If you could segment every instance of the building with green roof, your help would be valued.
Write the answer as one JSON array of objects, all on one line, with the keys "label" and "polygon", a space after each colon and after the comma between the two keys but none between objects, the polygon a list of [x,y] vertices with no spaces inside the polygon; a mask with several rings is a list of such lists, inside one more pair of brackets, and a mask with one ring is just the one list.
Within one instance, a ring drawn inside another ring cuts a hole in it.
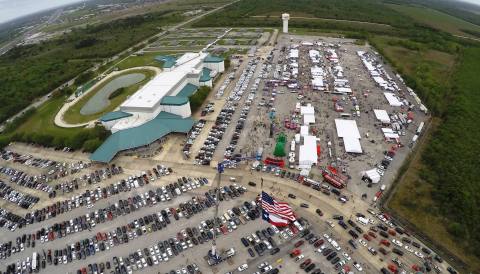
[{"label": "building with green roof", "polygon": [[172,132],[188,133],[194,123],[191,117],[190,97],[198,90],[199,86],[213,86],[213,76],[224,71],[223,58],[214,56],[204,52],[197,53],[186,53],[177,58],[170,55],[160,55],[155,57],[156,61],[163,62],[163,71],[157,75],[124,101],[117,110],[104,115],[99,120],[106,129],[110,130],[112,134],[91,156],[91,160],[96,162],[107,163],[111,161],[118,152],[146,147]]},{"label": "building with green roof", "polygon": [[165,112],[160,112],[155,118],[137,127],[130,128],[116,132],[109,136],[105,142],[90,156],[90,160],[96,162],[107,163],[111,161],[119,152],[131,149],[147,146],[156,141],[173,132],[180,133],[188,133],[194,124],[194,120],[190,118],[183,118],[177,115]]}]

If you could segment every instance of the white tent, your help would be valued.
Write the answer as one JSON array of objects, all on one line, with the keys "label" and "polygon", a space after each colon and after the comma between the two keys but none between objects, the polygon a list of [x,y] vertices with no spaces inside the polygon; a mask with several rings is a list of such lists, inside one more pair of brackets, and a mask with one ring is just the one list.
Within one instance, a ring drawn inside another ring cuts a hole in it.
[{"label": "white tent", "polygon": [[303,141],[304,139],[304,144],[300,146],[299,151],[299,167],[302,168],[310,168],[313,164],[317,164],[317,155],[316,142],[316,138],[317,137],[308,135],[309,136],[304,136]]},{"label": "white tent", "polygon": [[[315,123],[315,112],[314,107],[310,104],[306,105],[308,106],[301,106],[300,111],[304,118],[304,125],[308,125],[312,123]],[[308,134],[308,129],[307,131],[307,136]]]},{"label": "white tent", "polygon": [[355,120],[351,120],[335,119],[336,128],[338,137],[343,138],[344,146],[346,152],[351,153],[362,153],[363,151],[359,140],[361,137]]},{"label": "white tent", "polygon": [[390,124],[391,121],[389,116],[386,110],[384,110],[374,109],[374,113],[377,119],[383,123],[386,124]]},{"label": "white tent", "polygon": [[396,106],[398,107],[403,105],[403,104],[398,98],[395,94],[387,92],[384,92],[384,95],[391,106]]},{"label": "white tent", "polygon": [[305,126],[301,126],[300,130],[300,134],[303,138],[304,137],[309,135],[309,128],[306,124]]},{"label": "white tent", "polygon": [[381,178],[380,174],[378,173],[376,169],[372,169],[363,172],[363,176],[365,176],[372,180],[372,183],[376,183],[375,184],[379,182]]},{"label": "white tent", "polygon": [[309,114],[314,114],[315,112],[314,108],[311,104],[307,104],[307,106],[301,106],[300,111],[302,115]]},{"label": "white tent", "polygon": [[335,93],[343,94],[347,94],[348,92],[348,94],[352,93],[352,92],[351,88],[343,87],[335,87],[334,92]]},{"label": "white tent", "polygon": [[360,133],[359,133],[357,125],[355,120],[354,120],[335,119],[335,121],[337,132],[338,137],[345,138],[353,138],[360,139],[361,137]]},{"label": "white tent", "polygon": [[361,153],[363,152],[359,139],[354,138],[350,138],[346,137],[348,138],[343,138],[344,145],[345,149],[346,152],[351,153]]},{"label": "white tent", "polygon": [[398,139],[399,137],[399,135],[392,130],[394,129],[388,128],[382,128],[382,132],[383,132],[385,138],[388,139]]},{"label": "white tent", "polygon": [[304,116],[304,125],[307,125],[315,123],[315,116],[312,114],[307,114],[305,115]]}]

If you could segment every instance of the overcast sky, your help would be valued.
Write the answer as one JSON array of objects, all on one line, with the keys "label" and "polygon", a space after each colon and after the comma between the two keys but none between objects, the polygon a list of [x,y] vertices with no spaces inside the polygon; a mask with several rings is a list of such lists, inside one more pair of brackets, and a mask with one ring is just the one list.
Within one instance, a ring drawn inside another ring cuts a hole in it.
[{"label": "overcast sky", "polygon": [[49,9],[64,5],[83,1],[81,0],[0,0],[0,23],[1,23],[30,14]]}]

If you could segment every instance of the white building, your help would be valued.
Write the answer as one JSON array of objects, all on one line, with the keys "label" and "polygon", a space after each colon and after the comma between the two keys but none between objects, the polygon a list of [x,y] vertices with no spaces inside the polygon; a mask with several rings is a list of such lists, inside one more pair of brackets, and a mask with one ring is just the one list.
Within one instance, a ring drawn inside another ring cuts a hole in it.
[{"label": "white building", "polygon": [[99,119],[104,127],[113,132],[107,139],[90,157],[91,161],[108,163],[120,152],[128,150],[143,149],[160,140],[165,136],[173,132],[187,134],[195,123],[191,116],[189,97],[196,93],[200,85],[212,87],[212,77],[224,71],[224,62],[222,58],[212,56],[203,52],[197,53],[186,53],[178,59],[172,56],[159,56],[154,59],[163,63],[163,71],[152,79],[121,104],[118,110],[106,114]]},{"label": "white building", "polygon": [[290,17],[288,13],[284,13],[282,14],[283,28],[283,33],[288,33],[288,21]]},{"label": "white building", "polygon": [[129,116],[124,116],[117,119],[108,121],[104,125],[113,132],[139,126],[153,119],[162,111],[174,114],[184,118],[191,116],[190,106],[188,97],[195,93],[199,86],[212,86],[212,74],[220,73],[224,71],[224,63],[222,58],[211,56],[208,53],[200,52],[198,53],[186,53],[177,59],[169,56],[161,56],[156,59],[162,61],[164,71],[156,76],[120,105],[119,111],[130,114]]}]

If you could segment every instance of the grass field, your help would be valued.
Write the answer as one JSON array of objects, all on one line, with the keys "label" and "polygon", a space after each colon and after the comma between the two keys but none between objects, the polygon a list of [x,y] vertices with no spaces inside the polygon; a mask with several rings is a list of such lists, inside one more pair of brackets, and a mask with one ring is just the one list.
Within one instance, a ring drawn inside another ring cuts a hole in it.
[{"label": "grass field", "polygon": [[170,55],[173,53],[157,52],[146,52],[142,55],[135,56],[131,56],[119,63],[117,66],[119,70],[122,70],[135,67],[144,66],[152,66],[162,68],[162,63],[155,60],[154,59],[155,57],[159,55],[163,55],[167,54]]},{"label": "grass field", "polygon": [[411,6],[388,4],[389,7],[414,19],[417,21],[437,29],[456,35],[465,36],[474,38],[476,37],[461,30],[469,30],[475,32],[480,33],[480,26],[471,23],[463,20],[441,12],[431,9],[423,7],[415,6]]},{"label": "grass field", "polygon": [[58,96],[60,97],[53,98],[47,101],[47,102],[37,109],[36,113],[18,128],[16,129],[14,133],[37,133],[48,134],[54,136],[61,136],[66,138],[76,134],[82,131],[82,128],[73,128],[69,129],[57,127],[54,123],[54,118],[56,114],[64,103],[67,98],[66,96]]},{"label": "grass field", "polygon": [[[68,109],[64,114],[64,120],[67,122],[72,124],[89,122],[89,121],[97,119],[106,113],[110,112],[114,110],[129,96],[135,92],[143,85],[149,81],[154,75],[153,71],[145,69],[140,69],[138,70],[134,70],[123,73],[121,73],[97,86],[94,90],[89,91],[86,95],[75,104]],[[145,79],[138,83],[125,88],[125,92],[123,92],[119,95],[110,100],[110,104],[102,111],[95,114],[88,115],[84,115],[80,114],[81,108],[102,88],[112,80],[122,75],[130,74],[133,73],[142,73],[146,75]]]}]

